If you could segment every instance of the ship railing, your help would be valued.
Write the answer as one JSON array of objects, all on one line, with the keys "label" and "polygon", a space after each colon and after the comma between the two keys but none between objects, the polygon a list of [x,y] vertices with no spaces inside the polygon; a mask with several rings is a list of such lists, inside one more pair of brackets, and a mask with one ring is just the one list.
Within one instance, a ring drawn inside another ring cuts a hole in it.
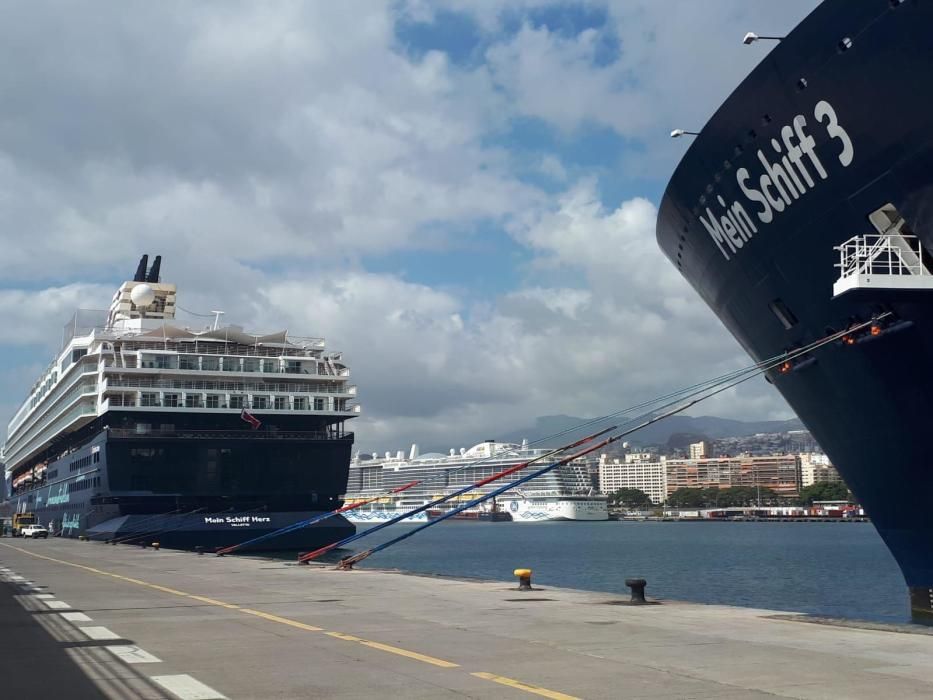
[{"label": "ship railing", "polygon": [[839,262],[835,264],[841,274],[833,286],[834,297],[857,288],[933,289],[933,277],[923,261],[923,251],[920,239],[916,236],[903,234],[896,230],[890,233],[870,234],[855,236],[833,248],[839,252]]},{"label": "ship railing", "polygon": [[291,357],[307,359],[325,359],[323,339],[319,344],[311,344],[298,346],[277,344],[246,345],[214,339],[195,342],[188,339],[173,339],[169,336],[163,340],[135,340],[132,335],[113,335],[112,340],[122,340],[124,353],[152,350],[170,350],[181,354],[202,355],[223,355],[270,358]]},{"label": "ship railing", "polygon": [[843,277],[860,274],[907,275],[930,275],[922,261],[922,247],[918,236],[896,234],[868,234],[854,237],[834,248],[840,252],[840,262],[836,264]]},{"label": "ship railing", "polygon": [[299,384],[285,383],[253,384],[230,382],[193,381],[138,379],[133,378],[123,379],[107,377],[106,382],[106,388],[116,387],[173,389],[186,390],[231,391],[249,393],[322,393],[356,395],[356,386],[342,386],[330,384]]},{"label": "ship railing", "polygon": [[336,429],[323,431],[307,431],[257,430],[244,429],[240,430],[190,430],[177,428],[173,429],[152,429],[146,430],[122,428],[107,428],[108,435],[113,438],[128,439],[167,438],[193,440],[239,440],[244,439],[255,440],[334,440],[353,441],[354,434]]},{"label": "ship railing", "polygon": [[104,367],[109,370],[137,369],[154,370],[175,370],[199,372],[205,374],[228,373],[274,375],[280,375],[285,374],[339,380],[350,376],[350,368],[330,369],[323,366],[319,369],[291,368],[293,367],[277,368],[243,367],[229,366],[226,362],[223,367],[210,367],[184,366],[173,364],[160,365],[156,362],[144,360],[141,364],[136,362],[135,355],[124,355],[124,361],[121,363],[111,359],[105,360]]},{"label": "ship railing", "polygon": [[215,405],[210,405],[205,402],[162,402],[144,397],[140,402],[120,400],[120,395],[111,395],[106,398],[109,402],[108,408],[117,407],[163,408],[182,409],[232,409],[236,410],[249,409],[255,411],[275,413],[283,413],[291,411],[310,412],[327,414],[344,413],[361,413],[361,405],[349,401],[345,406],[327,407],[329,406],[316,407],[312,404],[276,406],[267,402],[256,401],[252,402],[246,401],[236,404],[229,404],[225,402],[219,402]]}]

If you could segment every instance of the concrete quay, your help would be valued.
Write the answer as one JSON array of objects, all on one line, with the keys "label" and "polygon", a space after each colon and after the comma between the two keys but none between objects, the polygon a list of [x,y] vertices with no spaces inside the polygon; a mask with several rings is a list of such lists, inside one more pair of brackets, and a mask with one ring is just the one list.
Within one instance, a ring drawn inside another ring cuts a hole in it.
[{"label": "concrete quay", "polygon": [[314,698],[736,698],[933,698],[933,637],[920,627],[913,632],[807,623],[803,617],[762,610],[672,602],[638,607],[617,604],[628,594],[611,595],[550,587],[537,575],[532,592],[518,592],[515,584],[417,576],[363,568],[351,572],[244,557],[224,557],[68,540],[1,540],[0,545],[0,662],[4,697],[227,699]]}]

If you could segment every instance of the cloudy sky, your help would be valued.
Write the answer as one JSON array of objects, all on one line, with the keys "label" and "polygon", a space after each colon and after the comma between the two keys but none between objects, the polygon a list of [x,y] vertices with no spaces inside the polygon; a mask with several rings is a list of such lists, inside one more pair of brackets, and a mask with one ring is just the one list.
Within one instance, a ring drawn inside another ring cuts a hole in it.
[{"label": "cloudy sky", "polygon": [[[531,424],[539,414],[598,415],[742,366],[749,360],[656,248],[654,228],[658,199],[687,143],[667,137],[672,127],[698,128],[771,47],[740,44],[744,32],[785,33],[810,11],[817,0],[629,0],[565,3],[530,0],[403,0],[396,2],[76,2],[11,1],[0,4],[0,413],[4,424],[58,346],[62,326],[75,307],[105,308],[116,285],[131,276],[141,253],[163,255],[163,280],[178,283],[180,306],[195,312],[224,309],[228,320],[256,330],[323,336],[351,365],[365,414],[354,425],[361,449],[397,449],[415,440],[424,445],[459,445]],[[788,418],[790,410],[763,380],[705,406],[700,413],[749,418]],[[204,320],[181,312],[179,318],[196,327]]]}]

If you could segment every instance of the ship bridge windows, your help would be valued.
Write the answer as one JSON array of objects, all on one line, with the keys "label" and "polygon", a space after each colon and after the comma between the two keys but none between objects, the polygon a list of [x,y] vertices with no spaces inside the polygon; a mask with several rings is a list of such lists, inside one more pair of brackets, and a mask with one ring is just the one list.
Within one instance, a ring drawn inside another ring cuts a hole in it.
[{"label": "ship bridge windows", "polygon": [[220,362],[218,357],[207,356],[203,356],[201,359],[201,369],[204,371],[218,371],[220,366]]},{"label": "ship bridge windows", "polygon": [[179,369],[184,370],[199,370],[198,356],[183,355],[179,357]]},{"label": "ship bridge windows", "polygon": [[87,355],[87,348],[79,348],[72,351],[71,360],[72,363],[76,362],[83,357]]},{"label": "ship bridge windows", "polygon": [[769,303],[769,308],[775,316],[781,323],[786,330],[790,330],[798,323],[798,319],[786,304],[780,299],[775,299]]}]

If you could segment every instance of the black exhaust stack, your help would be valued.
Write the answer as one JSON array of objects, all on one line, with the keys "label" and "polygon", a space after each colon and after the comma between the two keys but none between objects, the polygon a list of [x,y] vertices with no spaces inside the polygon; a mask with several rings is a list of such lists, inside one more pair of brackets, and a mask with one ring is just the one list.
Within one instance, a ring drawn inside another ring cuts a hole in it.
[{"label": "black exhaust stack", "polygon": [[145,280],[146,282],[153,283],[159,283],[160,274],[161,256],[157,255],[154,260],[153,264]]},{"label": "black exhaust stack", "polygon": [[146,279],[146,272],[148,261],[148,255],[144,254],[140,261],[133,279],[133,281],[138,282],[144,282]]}]

